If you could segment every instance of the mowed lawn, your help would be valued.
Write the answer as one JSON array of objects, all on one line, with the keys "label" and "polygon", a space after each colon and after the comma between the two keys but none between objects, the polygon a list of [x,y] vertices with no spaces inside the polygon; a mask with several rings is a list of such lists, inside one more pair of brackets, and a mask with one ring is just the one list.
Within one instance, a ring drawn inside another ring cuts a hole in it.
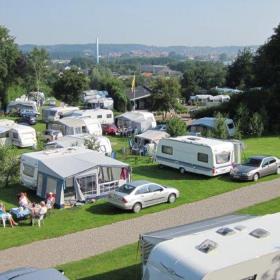
[{"label": "mowed lawn", "polygon": [[[126,279],[141,280],[141,262],[138,244],[132,244],[97,256],[59,266],[59,269],[63,269],[66,275],[69,279],[89,280],[119,280]],[[254,215],[262,215],[280,212],[280,198],[279,198],[250,207],[240,211],[238,213]]]},{"label": "mowed lawn", "polygon": [[[133,167],[133,179],[146,179],[166,185],[175,187],[180,190],[181,196],[174,204],[163,204],[145,209],[138,214],[133,213],[120,210],[111,206],[104,200],[100,200],[94,204],[88,204],[82,207],[76,207],[69,209],[65,209],[53,210],[51,214],[46,220],[44,226],[40,228],[36,227],[31,227],[28,223],[24,223],[16,228],[7,227],[6,229],[0,228],[0,249],[16,246],[39,240],[55,237],[82,230],[97,227],[119,221],[163,210],[199,200],[249,185],[251,182],[234,182],[230,180],[229,176],[223,176],[212,178],[191,174],[180,174],[177,170],[169,168],[161,168],[156,164],[151,162],[150,158],[127,155],[121,151],[123,147],[127,147],[127,138],[111,137],[113,148],[117,153],[117,159],[128,162]],[[246,156],[261,153],[276,155],[280,157],[280,142],[278,137],[266,137],[264,138],[252,139],[246,140]],[[3,201],[8,209],[17,205],[16,194],[21,191],[27,191],[19,185],[4,189],[0,189],[0,201]],[[261,181],[275,179],[276,175],[262,178]],[[39,200],[29,192],[32,200]]]}]

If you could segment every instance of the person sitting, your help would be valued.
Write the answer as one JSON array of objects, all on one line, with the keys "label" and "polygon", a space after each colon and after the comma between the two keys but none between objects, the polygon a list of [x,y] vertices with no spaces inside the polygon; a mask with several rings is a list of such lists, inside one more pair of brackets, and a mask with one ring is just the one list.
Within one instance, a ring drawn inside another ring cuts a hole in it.
[{"label": "person sitting", "polygon": [[6,212],[5,207],[3,203],[0,203],[0,218],[1,218],[3,222],[3,226],[5,227],[5,223],[7,219],[8,220],[11,226],[12,227],[13,227],[18,225],[19,224],[15,222],[11,214]]},{"label": "person sitting", "polygon": [[22,192],[19,194],[18,200],[19,202],[19,206],[25,209],[26,208],[28,208],[28,206],[30,203],[29,199],[27,198],[27,194]]},{"label": "person sitting", "polygon": [[39,206],[34,205],[34,208],[32,210],[32,225],[36,224],[35,223],[36,220],[40,228],[41,222],[44,218],[47,213],[47,209],[48,210],[45,202],[43,201],[41,201],[39,205]]},{"label": "person sitting", "polygon": [[54,207],[55,201],[55,194],[51,192],[49,193],[48,193],[46,201],[46,205],[47,209],[52,209]]}]

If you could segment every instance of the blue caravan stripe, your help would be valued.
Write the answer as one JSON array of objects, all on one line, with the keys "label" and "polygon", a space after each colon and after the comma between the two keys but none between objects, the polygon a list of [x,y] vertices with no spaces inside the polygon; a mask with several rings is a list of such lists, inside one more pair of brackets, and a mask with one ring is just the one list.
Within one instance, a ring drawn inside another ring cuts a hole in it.
[{"label": "blue caravan stripe", "polygon": [[[212,168],[199,165],[187,163],[187,162],[180,161],[160,156],[156,156],[156,160],[157,159],[168,162],[173,163],[175,163],[183,167],[192,168],[193,168],[197,170],[206,171],[212,171]],[[223,168],[231,166],[231,164],[227,164],[229,165],[219,166],[221,167],[215,167],[215,169]]]}]

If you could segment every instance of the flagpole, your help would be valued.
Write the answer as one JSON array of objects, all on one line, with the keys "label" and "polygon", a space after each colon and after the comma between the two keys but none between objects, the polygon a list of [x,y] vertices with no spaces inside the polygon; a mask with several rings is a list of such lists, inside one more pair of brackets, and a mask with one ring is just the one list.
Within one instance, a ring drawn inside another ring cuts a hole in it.
[{"label": "flagpole", "polygon": [[136,83],[135,78],[135,71],[134,74],[132,82],[132,87],[131,87],[133,95],[133,99],[134,103],[133,101],[134,107],[133,105],[133,110],[134,112],[136,107],[135,94],[135,81]]}]

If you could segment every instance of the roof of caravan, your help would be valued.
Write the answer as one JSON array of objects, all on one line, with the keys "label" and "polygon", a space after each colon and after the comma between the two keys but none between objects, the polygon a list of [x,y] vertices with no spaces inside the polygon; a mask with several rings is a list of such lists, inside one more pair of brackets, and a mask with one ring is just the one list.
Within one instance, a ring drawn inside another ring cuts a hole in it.
[{"label": "roof of caravan", "polygon": [[132,112],[126,112],[118,116],[115,117],[118,118],[124,118],[128,119],[132,121],[142,121],[147,120],[151,118],[155,119],[154,118],[154,115],[150,112],[134,111]]},{"label": "roof of caravan", "polygon": [[[171,267],[177,275],[182,275],[188,279],[201,279],[208,273],[241,263],[255,258],[279,251],[280,249],[280,227],[278,226],[280,222],[280,213],[268,215],[228,224],[222,228],[229,228],[234,231],[231,234],[223,235],[216,232],[221,228],[220,226],[205,230],[159,243],[152,251],[149,258],[155,262],[159,262],[165,267]],[[215,248],[207,253],[203,252],[198,249],[199,245],[206,241],[215,242]],[[263,229],[269,233],[265,236],[258,238],[250,234],[257,229]]]},{"label": "roof of caravan", "polygon": [[27,158],[37,159],[41,163],[42,171],[47,174],[53,175],[54,174],[59,177],[63,179],[74,175],[98,166],[123,167],[129,166],[127,164],[104,155],[96,151],[91,150],[79,147],[72,147],[70,148],[61,148],[52,150],[48,150],[36,152],[26,153],[22,155],[22,159],[29,159]]},{"label": "roof of caravan", "polygon": [[88,115],[102,113],[112,113],[112,110],[106,109],[87,109],[85,110],[75,110],[73,113],[73,115]]},{"label": "roof of caravan", "polygon": [[85,124],[83,119],[82,118],[66,117],[67,118],[62,118],[59,120],[57,122],[70,127],[80,127],[84,125]]},{"label": "roof of caravan", "polygon": [[2,128],[6,127],[4,128],[9,127],[13,127],[11,126],[15,125],[15,121],[6,119],[1,119],[0,122],[0,127]]},{"label": "roof of caravan", "polygon": [[158,130],[148,130],[144,132],[144,133],[136,135],[135,137],[138,138],[149,139],[147,140],[157,141],[163,138],[168,138],[170,136],[167,132]]},{"label": "roof of caravan", "polygon": [[15,124],[15,125],[11,127],[11,130],[14,130],[22,132],[31,132],[31,131],[35,133],[37,131],[34,128],[28,125]]},{"label": "roof of caravan", "polygon": [[[197,119],[192,121],[192,122],[190,126],[198,125],[203,126],[214,128],[216,124],[215,125],[216,119],[217,118],[211,117],[205,117],[203,118]],[[225,120],[227,123],[232,122],[232,119],[230,119],[226,118]]]},{"label": "roof of caravan", "polygon": [[231,146],[232,148],[233,144],[231,142],[218,139],[211,138],[207,138],[195,136],[180,136],[178,137],[174,137],[166,139],[167,141],[171,140],[173,141],[189,143],[201,145],[211,147],[220,147],[221,145],[226,146],[224,145]]},{"label": "roof of caravan", "polygon": [[47,108],[48,110],[53,111],[67,111],[76,110],[80,109],[78,107],[66,106],[64,107],[53,107]]}]

